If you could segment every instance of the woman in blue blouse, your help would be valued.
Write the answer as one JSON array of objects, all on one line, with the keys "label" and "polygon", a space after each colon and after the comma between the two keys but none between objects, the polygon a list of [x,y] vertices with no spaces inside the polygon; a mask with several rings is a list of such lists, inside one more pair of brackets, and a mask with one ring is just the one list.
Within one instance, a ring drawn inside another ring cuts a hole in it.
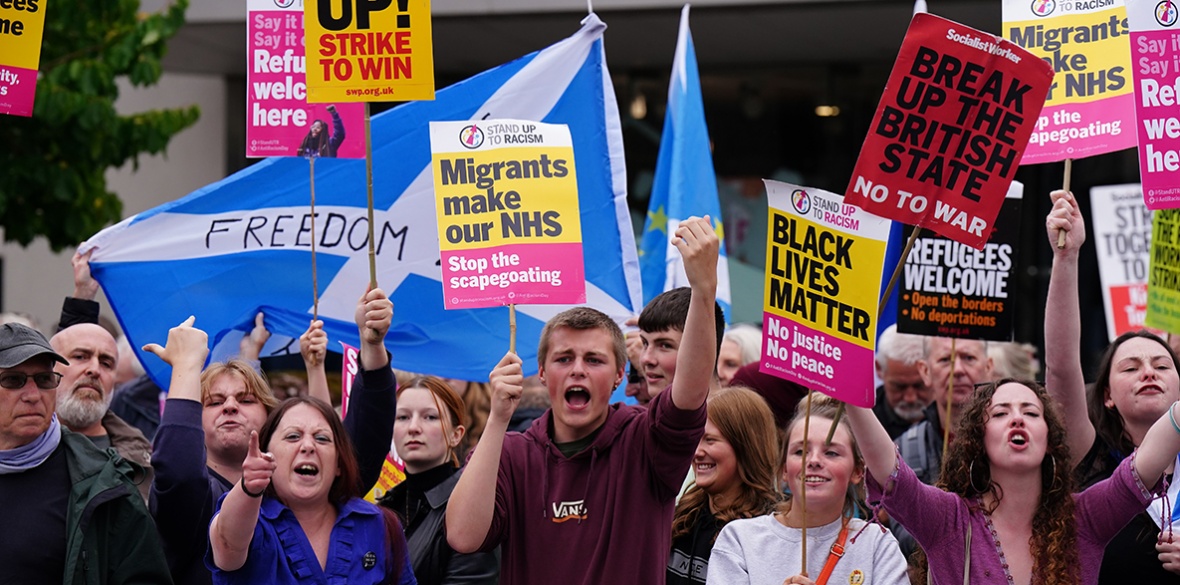
[{"label": "woman in blue blouse", "polygon": [[416,585],[402,529],[395,515],[361,499],[355,455],[342,423],[327,404],[310,396],[288,399],[272,412],[259,433],[252,433],[249,452],[243,463],[243,479],[223,497],[210,526],[210,550],[206,557],[215,584],[262,583],[286,584],[346,582],[352,585],[383,584]]}]

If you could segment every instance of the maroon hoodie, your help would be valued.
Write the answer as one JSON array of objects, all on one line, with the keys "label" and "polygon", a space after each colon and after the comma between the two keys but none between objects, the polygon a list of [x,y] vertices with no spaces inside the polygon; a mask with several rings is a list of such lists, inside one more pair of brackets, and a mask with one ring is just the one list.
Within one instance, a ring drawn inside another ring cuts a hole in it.
[{"label": "maroon hoodie", "polygon": [[675,500],[704,431],[706,406],[690,411],[675,408],[669,391],[659,393],[646,408],[616,404],[610,404],[606,421],[591,445],[568,459],[553,444],[549,430],[552,411],[548,410],[523,433],[508,433],[504,441],[497,482],[495,515],[481,551],[502,545],[501,585],[552,583],[562,585],[621,583],[664,584],[671,541],[670,535]]}]

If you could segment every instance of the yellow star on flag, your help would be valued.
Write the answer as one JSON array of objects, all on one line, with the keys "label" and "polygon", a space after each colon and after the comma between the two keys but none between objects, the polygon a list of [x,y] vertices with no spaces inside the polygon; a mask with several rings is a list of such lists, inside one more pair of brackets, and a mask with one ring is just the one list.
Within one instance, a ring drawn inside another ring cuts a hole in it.
[{"label": "yellow star on flag", "polygon": [[650,225],[649,231],[659,230],[667,234],[667,230],[668,218],[664,210],[664,206],[661,205],[653,212],[649,210],[647,215]]}]

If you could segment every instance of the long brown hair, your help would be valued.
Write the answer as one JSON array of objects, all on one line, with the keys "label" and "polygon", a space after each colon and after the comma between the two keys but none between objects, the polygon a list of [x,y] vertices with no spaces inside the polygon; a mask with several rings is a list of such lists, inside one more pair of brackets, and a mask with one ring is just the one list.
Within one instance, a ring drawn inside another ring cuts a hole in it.
[{"label": "long brown hair", "polygon": [[[708,398],[708,420],[715,425],[734,450],[739,483],[739,493],[727,507],[716,511],[718,530],[731,520],[753,517],[769,513],[780,498],[776,479],[779,459],[776,431],[772,412],[763,398],[751,390],[741,387],[731,387],[715,393]],[[694,484],[683,496],[675,510],[672,529],[672,539],[690,533],[702,512],[709,513],[710,496]]]},{"label": "long brown hair", "polygon": [[[965,407],[951,447],[946,455],[945,467],[937,486],[965,498],[971,507],[990,513],[992,509],[984,509],[981,497],[990,492],[997,504],[1004,496],[1003,490],[991,481],[990,464],[984,443],[984,430],[989,417],[988,408],[997,389],[1005,384],[1015,383],[1029,388],[1042,403],[1044,416],[1048,429],[1046,454],[1041,466],[1042,478],[1039,502],[1033,518],[1030,548],[1034,561],[1032,581],[1040,585],[1066,585],[1078,582],[1077,530],[1074,513],[1073,480],[1065,428],[1056,404],[1041,385],[1033,382],[1007,378],[981,386]],[[919,564],[922,573],[929,569],[924,557]]]},{"label": "long brown hair", "polygon": [[[432,376],[416,376],[398,388],[395,395],[400,399],[405,390],[413,388],[424,389],[431,393],[437,410],[440,414],[444,438],[449,437],[456,427],[467,427],[467,416],[463,399],[442,379]],[[459,456],[455,448],[450,448],[449,452],[451,463],[456,466],[460,466]]]}]

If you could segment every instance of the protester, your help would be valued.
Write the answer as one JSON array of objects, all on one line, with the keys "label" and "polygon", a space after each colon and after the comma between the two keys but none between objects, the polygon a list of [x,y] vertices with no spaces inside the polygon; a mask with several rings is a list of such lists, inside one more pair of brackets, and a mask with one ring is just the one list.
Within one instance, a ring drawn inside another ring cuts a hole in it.
[{"label": "protester", "polygon": [[[718,537],[710,559],[708,583],[722,585],[778,585],[782,583],[814,584],[819,583],[870,585],[904,585],[909,583],[905,561],[893,537],[887,532],[865,527],[865,522],[855,516],[863,504],[861,482],[866,468],[846,418],[841,418],[830,444],[825,441],[837,411],[833,401],[813,399],[808,432],[804,435],[804,418],[807,414],[806,400],[800,403],[798,412],[788,426],[781,473],[792,494],[806,494],[806,505],[796,505],[796,496],[786,500],[773,513],[729,523]],[[803,526],[807,528],[807,578],[801,574]]]},{"label": "protester", "polygon": [[302,140],[297,152],[298,156],[314,158],[321,157],[335,158],[340,147],[346,136],[345,128],[343,122],[334,105],[329,104],[327,108],[332,120],[332,129],[330,135],[326,123],[319,119],[314,120],[309,128],[308,132]]},{"label": "protester", "polygon": [[634,316],[627,319],[624,324],[624,333],[626,353],[628,362],[627,375],[627,381],[624,391],[625,396],[633,399],[641,406],[646,406],[652,398],[652,394],[648,392],[646,379],[644,375],[642,361],[644,346],[638,326],[638,316]]},{"label": "protester", "polygon": [[[1145,331],[1124,333],[1112,342],[1101,359],[1093,392],[1086,393],[1079,343],[1081,333],[1078,288],[1078,255],[1086,237],[1083,219],[1072,194],[1061,190],[1052,192],[1053,208],[1046,220],[1046,231],[1054,255],[1048,293],[1053,301],[1046,304],[1045,320],[1046,352],[1046,387],[1061,406],[1063,417],[1070,430],[1070,450],[1077,480],[1082,488],[1113,475],[1122,460],[1142,445],[1153,422],[1166,414],[1171,404],[1180,398],[1180,378],[1177,373],[1177,356],[1163,339]],[[1170,507],[1156,503],[1146,513],[1143,508],[1107,546],[1098,582],[1105,584],[1138,583],[1180,584],[1180,537],[1169,541],[1171,530],[1161,533],[1160,525],[1170,526],[1172,518],[1163,511]],[[1065,246],[1057,248],[1058,233],[1065,232]],[[1176,490],[1172,489],[1171,505],[1175,504]]]},{"label": "protester", "polygon": [[398,513],[404,526],[414,573],[420,585],[440,585],[444,583],[495,583],[499,572],[499,560],[494,553],[459,554],[447,544],[444,528],[447,503],[460,475],[457,451],[465,430],[465,412],[463,402],[450,386],[438,378],[424,375],[402,385],[397,392],[397,409],[393,427],[396,450],[405,465],[405,478],[382,497],[379,504]]},{"label": "protester", "polygon": [[758,394],[746,388],[732,387],[713,393],[707,401],[707,417],[704,432],[693,459],[694,482],[677,504],[672,523],[672,547],[668,562],[666,584],[706,584],[711,551],[718,532],[732,520],[768,514],[779,500],[780,492],[776,478],[779,459],[778,435],[770,408]]},{"label": "protester", "polygon": [[[201,373],[208,351],[206,333],[193,327],[193,318],[170,330],[165,348],[152,343],[144,348],[172,366],[172,377],[165,411],[153,450],[158,473],[153,486],[153,508],[175,580],[179,583],[209,584],[212,577],[202,558],[208,545],[208,528],[217,500],[240,481],[251,432],[258,431],[277,402],[263,377],[248,363],[239,359],[211,365]],[[356,316],[361,335],[362,367],[352,390],[356,416],[349,417],[349,423],[362,428],[385,427],[384,441],[377,448],[389,445],[391,432],[388,422],[393,416],[393,377],[388,365],[388,356],[382,344],[392,316],[392,307],[381,289],[373,289],[358,299]],[[375,481],[380,464],[359,467]]]},{"label": "protester", "polygon": [[406,544],[397,516],[361,499],[357,463],[347,432],[329,404],[310,396],[287,399],[270,414],[260,433],[252,431],[240,481],[218,501],[218,508],[209,527],[210,546],[205,558],[216,584],[297,583],[340,582],[352,585],[396,583],[400,585],[416,584]]},{"label": "protester", "polygon": [[135,464],[96,447],[90,439],[65,429],[54,415],[56,394],[62,375],[54,371],[54,363],[69,364],[37,330],[18,324],[0,325],[0,514],[4,519],[4,529],[0,531],[0,566],[4,583],[63,583],[69,585],[167,584],[172,583],[152,520],[132,480]]},{"label": "protester", "polygon": [[574,308],[558,314],[543,327],[538,352],[540,375],[548,388],[553,406],[523,434],[504,433],[522,390],[523,375],[520,358],[508,352],[492,372],[492,407],[485,433],[453,493],[447,512],[447,540],[457,552],[488,551],[502,543],[501,582],[507,585],[534,583],[593,584],[617,582],[664,583],[674,501],[704,429],[706,398],[715,367],[718,338],[715,309],[719,241],[707,218],[690,218],[679,224],[674,243],[681,253],[692,292],[679,349],[677,373],[669,391],[658,393],[647,409],[607,402],[624,375],[625,347],[622,331],[607,315],[590,308]]},{"label": "protester", "polygon": [[757,361],[761,351],[762,341],[762,334],[760,328],[747,324],[736,324],[725,332],[719,352],[717,374],[721,386],[729,386],[736,372],[743,366]]},{"label": "protester", "polygon": [[55,368],[62,376],[62,383],[57,392],[57,417],[66,427],[89,438],[99,449],[114,448],[119,455],[137,464],[142,470],[133,478],[141,495],[147,503],[153,475],[151,459],[151,445],[142,432],[126,423],[109,409],[114,393],[114,380],[119,358],[116,341],[107,330],[96,324],[82,323],[63,329],[50,339],[50,343],[56,352],[67,357],[69,363]]},{"label": "protester", "polygon": [[[648,397],[654,396],[670,387],[674,379],[678,366],[679,350],[682,343],[686,318],[692,297],[690,288],[684,287],[664,292],[652,299],[641,312],[638,322],[643,350],[641,358]],[[724,316],[719,304],[714,307],[715,320],[714,325],[717,338],[717,352],[723,344]],[[708,379],[710,390],[721,388],[715,369]]]},{"label": "protester", "polygon": [[870,501],[880,500],[892,518],[907,528],[924,550],[935,583],[1035,583],[1043,585],[1096,584],[1104,546],[1144,507],[1161,484],[1162,474],[1180,452],[1180,428],[1174,429],[1167,412],[1148,431],[1136,454],[1124,460],[1111,477],[1074,496],[1067,433],[1056,404],[1038,383],[1004,380],[982,386],[963,407],[962,419],[955,432],[939,488],[923,484],[889,444],[884,429],[868,409],[847,405],[848,417],[867,464]]},{"label": "protester", "polygon": [[[942,461],[945,429],[950,429],[953,435],[962,412],[962,405],[970,400],[976,385],[992,380],[992,361],[987,355],[987,342],[976,340],[929,337],[923,341],[924,358],[916,364],[924,384],[932,390],[934,401],[925,409],[925,419],[905,431],[895,442],[902,457],[924,484],[933,485],[938,481]],[[903,543],[903,550],[908,551]],[[948,402],[950,410],[948,419]]]},{"label": "protester", "polygon": [[923,340],[921,336],[897,332],[896,325],[890,325],[879,337],[874,363],[877,377],[883,381],[877,389],[873,410],[893,440],[912,426],[925,419],[925,410],[933,401],[933,389],[926,385],[916,364],[924,359]]}]

